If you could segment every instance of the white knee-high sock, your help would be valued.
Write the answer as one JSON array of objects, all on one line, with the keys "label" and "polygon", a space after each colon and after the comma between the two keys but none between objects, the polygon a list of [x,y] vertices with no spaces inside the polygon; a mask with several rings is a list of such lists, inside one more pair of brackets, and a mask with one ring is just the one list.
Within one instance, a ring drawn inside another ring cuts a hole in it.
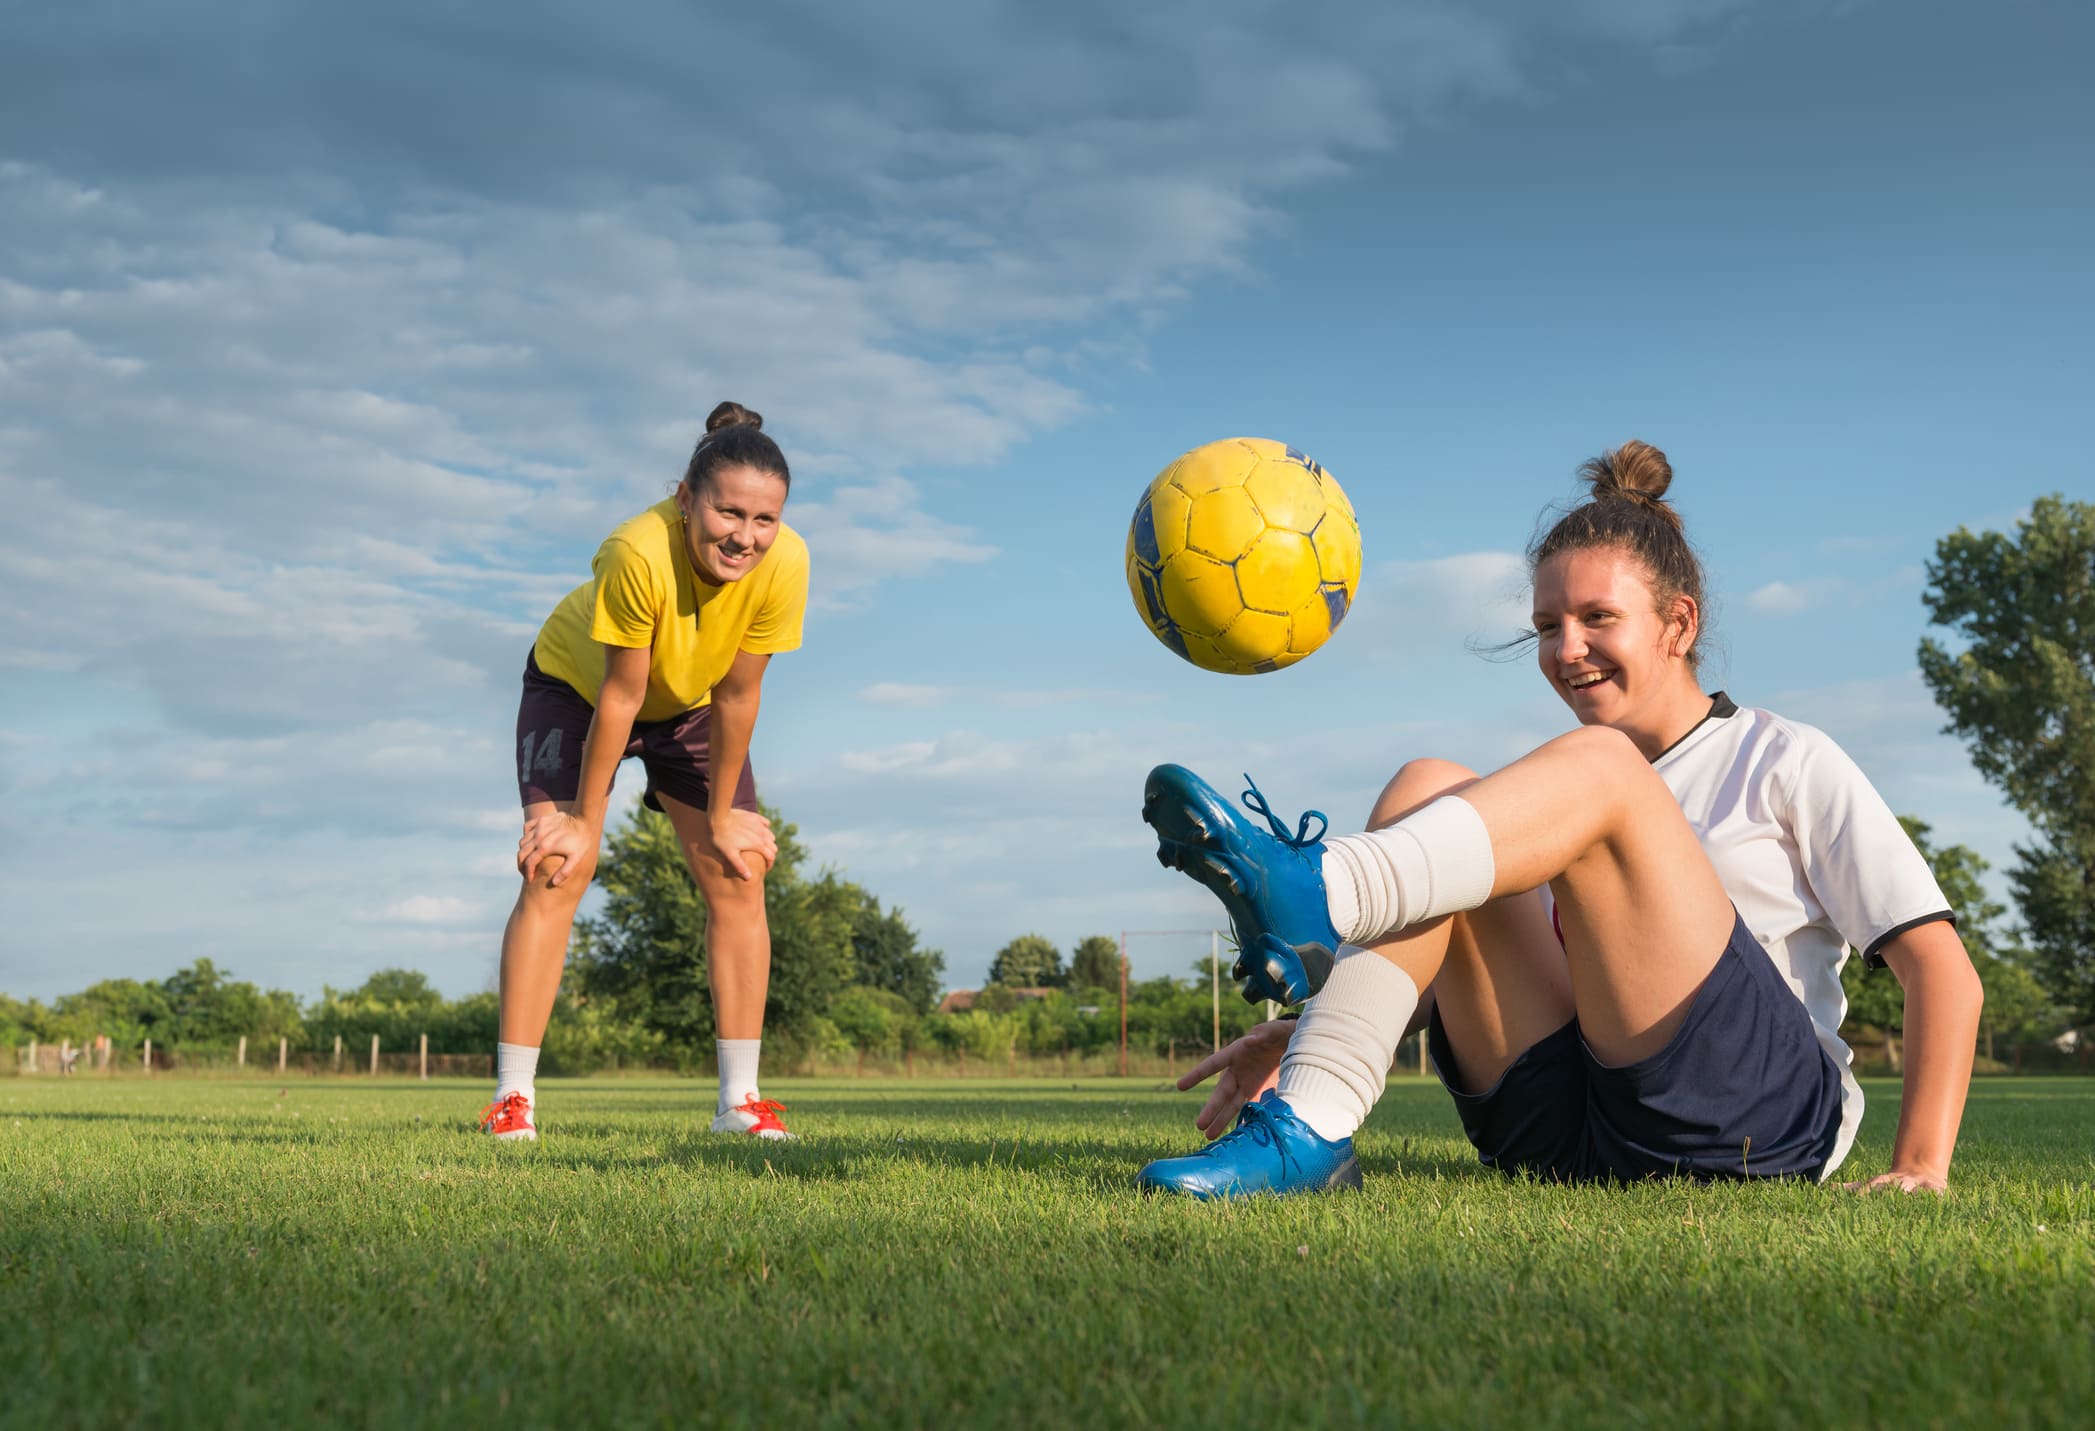
[{"label": "white knee-high sock", "polygon": [[1322,866],[1330,915],[1339,936],[1348,943],[1367,943],[1430,919],[1480,906],[1490,897],[1496,868],[1489,834],[1480,816],[1467,801],[1453,795],[1440,798],[1385,828],[1326,840]]},{"label": "white knee-high sock", "polygon": [[721,1038],[715,1042],[719,1069],[719,1090],[716,1114],[723,1113],[741,1105],[747,1097],[758,1093],[758,1073],[761,1039],[734,1040]]},{"label": "white knee-high sock", "polygon": [[535,1102],[535,1072],[540,1053],[539,1047],[498,1042],[496,1053],[497,1087],[495,1097],[499,1100],[520,1091]]},{"label": "white knee-high sock", "polygon": [[1396,1050],[1419,1002],[1418,987],[1405,971],[1372,951],[1344,945],[1322,990],[1307,1003],[1280,1067],[1277,1089],[1281,1099],[1321,1137],[1331,1141],[1348,1137],[1360,1126],[1382,1093]]}]

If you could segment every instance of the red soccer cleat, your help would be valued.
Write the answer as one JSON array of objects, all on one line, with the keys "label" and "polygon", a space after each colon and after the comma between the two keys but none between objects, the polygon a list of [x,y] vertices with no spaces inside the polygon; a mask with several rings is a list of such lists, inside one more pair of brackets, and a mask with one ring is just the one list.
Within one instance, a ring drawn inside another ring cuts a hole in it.
[{"label": "red soccer cleat", "polygon": [[481,1111],[479,1129],[501,1140],[536,1140],[537,1133],[531,1118],[531,1098],[522,1092],[515,1092],[495,1100]]},{"label": "red soccer cleat", "polygon": [[711,1131],[718,1133],[737,1133],[751,1135],[769,1140],[793,1140],[796,1135],[786,1128],[778,1116],[785,1111],[785,1105],[772,1100],[760,1100],[752,1093],[746,1096],[742,1104],[716,1116],[711,1125]]}]

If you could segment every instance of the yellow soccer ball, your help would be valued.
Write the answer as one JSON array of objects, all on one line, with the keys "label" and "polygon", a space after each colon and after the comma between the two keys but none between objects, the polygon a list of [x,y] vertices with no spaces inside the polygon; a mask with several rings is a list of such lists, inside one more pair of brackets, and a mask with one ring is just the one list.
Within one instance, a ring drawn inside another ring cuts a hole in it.
[{"label": "yellow soccer ball", "polygon": [[1137,610],[1153,634],[1176,653],[1206,670],[1252,675],[1287,667],[1319,648],[1342,622],[1357,589],[1361,563],[1360,531],[1351,504],[1334,479],[1306,455],[1280,442],[1234,437],[1195,448],[1170,464],[1149,484],[1135,510],[1126,548],[1126,573]]}]

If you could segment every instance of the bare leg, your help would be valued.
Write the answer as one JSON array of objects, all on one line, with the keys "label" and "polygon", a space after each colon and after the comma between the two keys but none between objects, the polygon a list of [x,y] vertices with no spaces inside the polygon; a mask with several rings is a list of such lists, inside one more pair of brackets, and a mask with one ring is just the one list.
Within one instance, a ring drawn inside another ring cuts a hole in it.
[{"label": "bare leg", "polygon": [[[498,1038],[501,1042],[536,1047],[541,1045],[558,989],[574,918],[589,881],[572,879],[555,888],[547,883],[564,862],[557,857],[540,864],[537,879],[524,882],[505,929],[500,966],[500,1008]],[[525,823],[556,809],[572,815],[579,802],[537,802],[524,807]]]},{"label": "bare leg", "polygon": [[[1585,727],[1558,738],[1501,770],[1461,787],[1461,797],[1480,815],[1491,839],[1494,864],[1492,902],[1477,911],[1405,932],[1375,945],[1423,988],[1432,983],[1467,1086],[1483,1087],[1520,1051],[1569,1017],[1561,1002],[1565,979],[1587,1044],[1603,1062],[1626,1065],[1663,1048],[1729,940],[1737,916],[1670,790],[1625,736],[1603,727]],[[1377,814],[1415,804],[1436,780],[1455,786],[1467,772],[1435,762],[1407,768],[1385,793]],[[1555,972],[1544,955],[1551,940],[1537,899],[1520,898],[1547,881],[1553,889],[1565,938],[1564,971]]]},{"label": "bare leg", "polygon": [[[717,1033],[721,1039],[748,1040],[761,1038],[767,994],[771,951],[763,874],[746,881],[735,878],[717,856],[706,813],[657,792],[657,797],[670,819],[708,911],[706,939],[707,968],[715,1002]],[[746,861],[761,866],[760,858],[746,853]]]},{"label": "bare leg", "polygon": [[[1423,991],[1429,987],[1459,1067],[1444,1072],[1464,1091],[1480,1091],[1492,1085],[1519,1054],[1569,1021],[1574,1012],[1570,971],[1540,895],[1533,890],[1497,898],[1476,909],[1414,927],[1369,947],[1407,972]],[[1379,796],[1370,817],[1370,828],[1384,828],[1438,797],[1474,786],[1478,777],[1464,767],[1440,760],[1419,760],[1405,765]]]}]

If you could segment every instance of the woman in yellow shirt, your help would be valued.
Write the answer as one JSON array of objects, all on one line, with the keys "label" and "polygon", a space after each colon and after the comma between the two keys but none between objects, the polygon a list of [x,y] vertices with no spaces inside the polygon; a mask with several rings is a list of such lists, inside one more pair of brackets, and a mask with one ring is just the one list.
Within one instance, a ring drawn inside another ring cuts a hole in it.
[{"label": "woman in yellow shirt", "polygon": [[623,757],[639,755],[647,775],[646,804],[668,815],[708,910],[705,953],[715,1006],[721,1088],[712,1130],[786,1139],[778,1105],[759,1098],[756,1075],[771,956],[763,880],[777,853],[774,832],[758,808],[748,753],[769,656],[800,646],[810,565],[805,542],[781,520],[791,478],[785,458],[752,411],[726,401],[715,409],[673,496],[617,527],[595,554],[592,579],[570,592],[543,625],[526,664],[517,727],[518,780],[525,824],[517,855],[523,885],[503,936],[496,1097],[482,1115],[482,1129],[501,1139],[535,1139],[535,1070],[577,908],[595,868],[614,774]]}]

